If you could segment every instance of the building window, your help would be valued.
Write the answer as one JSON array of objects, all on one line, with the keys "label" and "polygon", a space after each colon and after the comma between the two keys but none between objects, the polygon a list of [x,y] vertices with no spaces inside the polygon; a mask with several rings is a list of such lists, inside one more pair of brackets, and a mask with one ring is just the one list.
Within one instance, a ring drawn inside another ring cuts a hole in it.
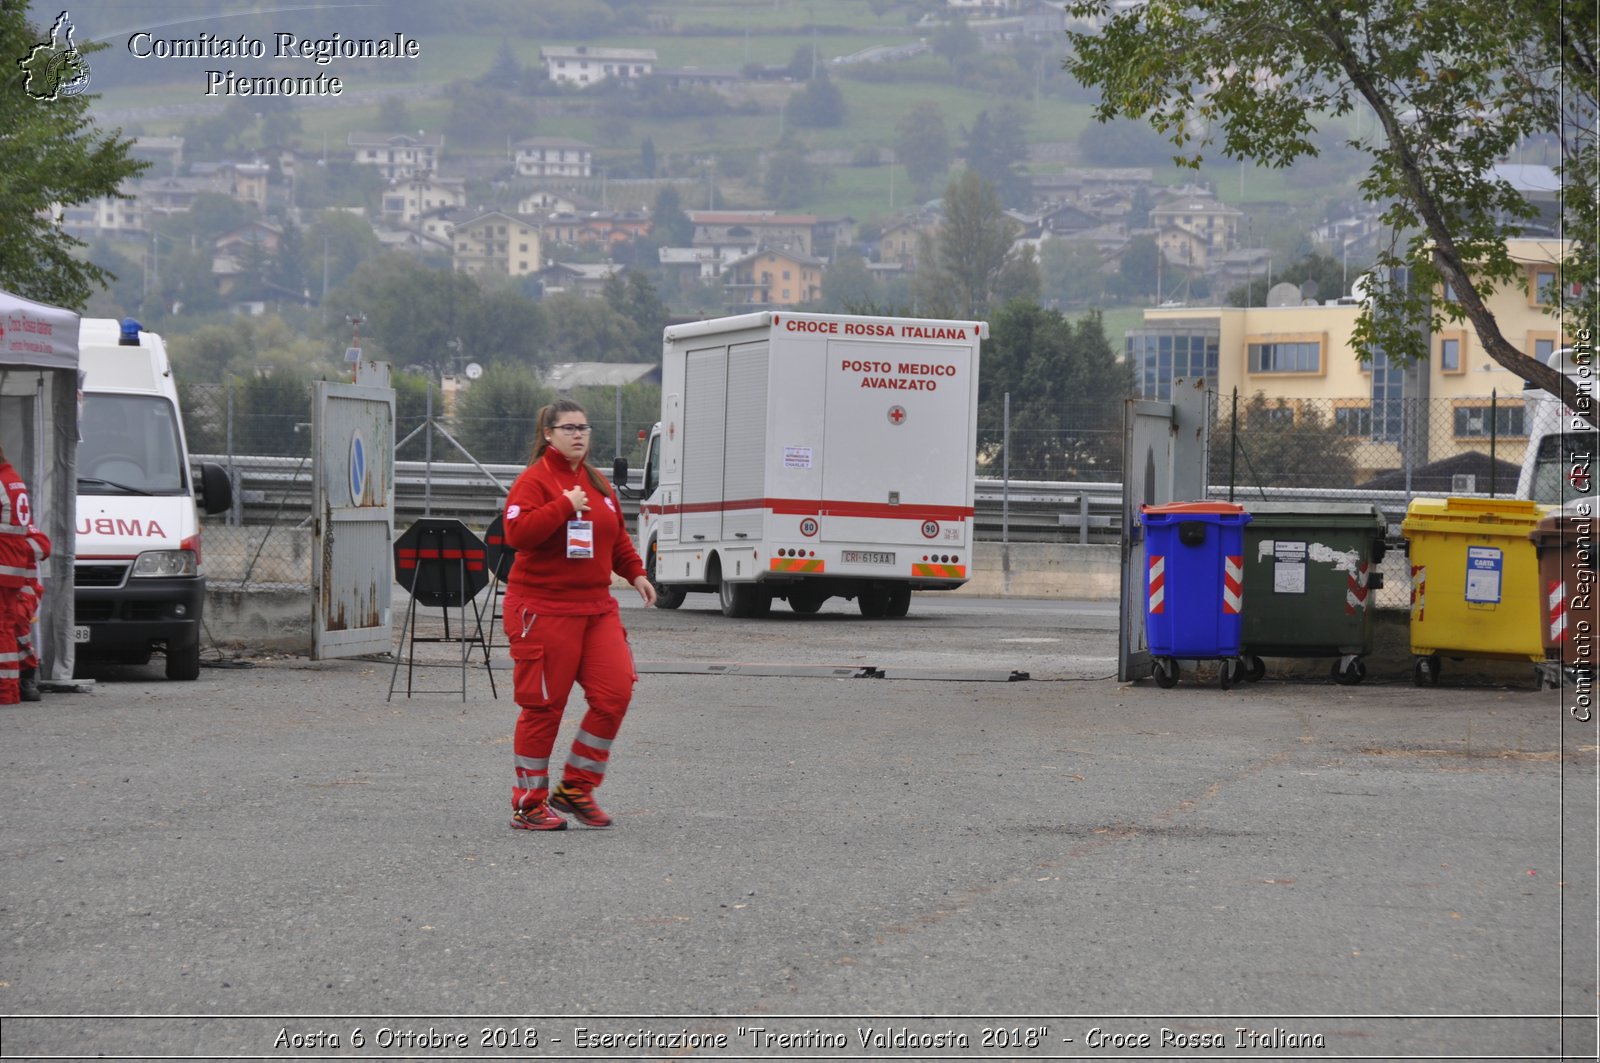
[{"label": "building window", "polygon": [[1512,400],[1495,405],[1493,410],[1488,406],[1458,406],[1453,410],[1454,434],[1457,438],[1488,438],[1492,434],[1498,437],[1525,437],[1527,433],[1525,423],[1525,411],[1521,402]]},{"label": "building window", "polygon": [[1558,282],[1556,270],[1552,267],[1536,267],[1531,270],[1530,296],[1531,306],[1546,306],[1557,302],[1559,298],[1557,287]]},{"label": "building window", "polygon": [[1453,338],[1442,338],[1439,342],[1439,368],[1442,373],[1458,373],[1462,371],[1461,348],[1461,339]]},{"label": "building window", "polygon": [[1370,408],[1371,438],[1376,441],[1398,442],[1402,439],[1404,414],[1404,373],[1401,368],[1389,365],[1386,353],[1376,352],[1370,362],[1372,403]]},{"label": "building window", "polygon": [[1372,411],[1370,407],[1339,407],[1334,410],[1334,427],[1338,434],[1355,437],[1370,436],[1372,432]]},{"label": "building window", "polygon": [[1135,388],[1140,398],[1170,400],[1174,379],[1192,381],[1203,379],[1212,387],[1217,385],[1220,337],[1214,322],[1185,322],[1164,328],[1147,328],[1129,331],[1126,335],[1127,360],[1135,369]]},{"label": "building window", "polygon": [[1321,344],[1315,342],[1296,341],[1292,342],[1248,343],[1248,365],[1250,373],[1317,373],[1321,372],[1320,359]]}]

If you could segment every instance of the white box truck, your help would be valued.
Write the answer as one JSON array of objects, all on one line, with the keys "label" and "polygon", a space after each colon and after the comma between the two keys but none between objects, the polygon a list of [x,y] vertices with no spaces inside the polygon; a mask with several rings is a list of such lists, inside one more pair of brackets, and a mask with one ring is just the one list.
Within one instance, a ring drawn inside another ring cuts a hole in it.
[{"label": "white box truck", "polygon": [[[1529,387],[1523,392],[1528,441],[1518,483],[1517,498],[1532,500],[1546,506],[1560,506],[1566,501],[1591,493],[1597,449],[1600,438],[1585,418],[1577,416],[1560,398],[1546,391]],[[1571,348],[1560,348],[1547,358],[1547,364],[1572,378],[1582,391],[1598,403],[1591,366]]]},{"label": "white box truck", "polygon": [[830,596],[854,600],[865,617],[904,616],[913,590],[955,589],[972,571],[979,352],[988,330],[984,322],[853,316],[768,311],[668,327],[664,332],[661,416],[647,443],[637,545],[665,608],[676,608],[691,591],[717,592],[725,616],[763,616],[779,598],[797,613],[815,613]]},{"label": "white box truck", "polygon": [[132,320],[83,319],[80,330],[80,438],[77,459],[74,625],[77,658],[144,664],[159,647],[164,653],[167,678],[190,681],[199,675],[205,581],[201,566],[201,533],[198,510],[216,514],[232,506],[231,484],[224,469],[210,462],[201,467],[198,485],[191,469],[176,385],[161,336],[141,331]]}]

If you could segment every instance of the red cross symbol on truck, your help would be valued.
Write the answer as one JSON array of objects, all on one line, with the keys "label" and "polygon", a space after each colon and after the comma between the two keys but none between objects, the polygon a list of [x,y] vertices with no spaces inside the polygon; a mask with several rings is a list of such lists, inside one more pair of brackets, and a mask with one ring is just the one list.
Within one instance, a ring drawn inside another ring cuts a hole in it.
[{"label": "red cross symbol on truck", "polygon": [[888,419],[890,423],[897,426],[903,423],[907,416],[906,411],[902,406],[896,405],[891,407],[888,412]]}]

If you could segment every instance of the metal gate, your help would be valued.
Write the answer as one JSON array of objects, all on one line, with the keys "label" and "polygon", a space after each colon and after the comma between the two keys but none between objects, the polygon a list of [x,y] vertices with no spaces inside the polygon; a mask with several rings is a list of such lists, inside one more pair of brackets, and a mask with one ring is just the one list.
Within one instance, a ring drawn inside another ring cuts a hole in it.
[{"label": "metal gate", "polygon": [[1145,632],[1145,560],[1144,529],[1139,515],[1141,506],[1207,498],[1210,394],[1202,381],[1190,383],[1178,378],[1172,385],[1173,402],[1130,400],[1125,404],[1118,680],[1124,682],[1149,676],[1154,672]]},{"label": "metal gate", "polygon": [[394,397],[387,363],[356,362],[355,383],[318,381],[313,406],[313,486],[312,659],[317,660],[391,651],[391,629],[394,455]]}]

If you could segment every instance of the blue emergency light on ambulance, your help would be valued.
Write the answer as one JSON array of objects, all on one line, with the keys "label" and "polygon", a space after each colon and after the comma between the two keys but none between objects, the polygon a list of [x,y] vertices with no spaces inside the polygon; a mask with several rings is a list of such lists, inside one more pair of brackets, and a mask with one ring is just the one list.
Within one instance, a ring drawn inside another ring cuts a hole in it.
[{"label": "blue emergency light on ambulance", "polygon": [[143,663],[156,651],[164,653],[167,678],[192,680],[198,676],[205,590],[199,512],[220,513],[232,505],[231,483],[221,466],[206,462],[196,473],[191,469],[176,384],[162,339],[130,317],[120,320],[83,318],[80,330],[81,393],[76,497],[74,627],[77,661],[102,660]]}]

